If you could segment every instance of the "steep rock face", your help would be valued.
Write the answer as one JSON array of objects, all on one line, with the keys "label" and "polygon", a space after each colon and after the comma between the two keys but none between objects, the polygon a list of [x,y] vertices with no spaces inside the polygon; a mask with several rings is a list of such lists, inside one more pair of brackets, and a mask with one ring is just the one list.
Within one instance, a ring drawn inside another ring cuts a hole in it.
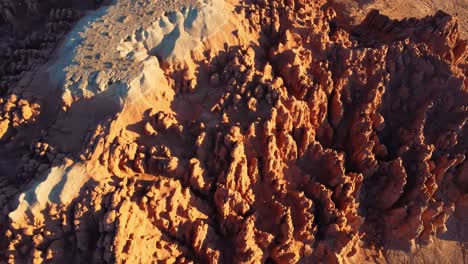
[{"label": "steep rock face", "polygon": [[[86,181],[79,190],[66,189],[67,177],[47,197],[73,197],[67,200],[42,200],[33,219],[19,218],[22,206],[28,210],[30,188],[1,182],[0,201],[9,217],[0,222],[5,235],[2,246],[3,257],[10,262],[61,262],[67,260],[102,263],[270,263],[339,263],[361,258],[361,252],[370,249],[408,248],[415,243],[426,244],[447,229],[446,221],[456,207],[467,203],[466,155],[468,106],[466,41],[460,39],[456,20],[442,13],[421,20],[395,21],[372,11],[363,23],[349,32],[336,26],[336,13],[322,1],[227,1],[226,9],[231,17],[219,32],[215,33],[185,60],[174,62],[144,51],[141,60],[131,61],[136,69],[145,69],[145,62],[158,69],[158,81],[146,83],[153,93],[144,97],[124,97],[119,109],[89,125],[82,148],[67,148],[57,137],[68,123],[64,121],[48,131],[24,158],[22,175],[46,186],[53,179],[47,169],[74,163],[84,167],[82,176]],[[81,102],[79,97],[73,97],[59,117],[73,122],[74,106]],[[136,37],[133,45],[149,51],[151,45]],[[18,191],[22,192],[17,204],[5,202]],[[148,80],[135,71],[140,88]],[[452,255],[446,261],[459,262],[464,256]],[[112,50],[92,60],[115,56]],[[103,82],[102,93],[112,86]],[[80,114],[85,115],[89,110],[85,106]],[[88,77],[87,69],[79,72]]]}]

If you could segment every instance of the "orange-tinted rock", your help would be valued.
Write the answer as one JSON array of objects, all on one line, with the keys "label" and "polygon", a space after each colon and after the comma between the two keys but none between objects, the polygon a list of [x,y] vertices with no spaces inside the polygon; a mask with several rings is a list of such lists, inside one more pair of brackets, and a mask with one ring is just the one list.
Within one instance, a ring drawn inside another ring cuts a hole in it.
[{"label": "orange-tinted rock", "polygon": [[[129,263],[340,263],[368,244],[384,248],[428,241],[447,230],[446,222],[458,205],[467,202],[466,128],[468,95],[467,90],[466,41],[459,39],[456,19],[442,13],[419,20],[395,21],[372,11],[360,26],[348,29],[336,26],[337,14],[323,1],[292,0],[288,1],[246,1],[232,13],[243,21],[237,26],[253,35],[239,36],[236,43],[225,43],[223,51],[209,51],[204,58],[190,57],[194,64],[184,68],[168,64],[161,68],[177,96],[162,110],[148,110],[140,120],[126,119],[118,115],[100,121],[98,127],[90,127],[82,149],[77,153],[61,153],[60,145],[49,144],[46,136],[32,143],[30,150],[26,150],[16,184],[0,178],[0,202],[5,215],[0,224],[6,242],[0,242],[1,257],[12,262],[64,261],[75,258],[81,262]],[[37,177],[64,160],[89,166],[93,174],[70,205],[50,204],[26,229],[6,217],[13,209],[7,203],[29,179]],[[34,99],[12,94],[1,101],[0,136],[33,122],[42,110]],[[51,11],[51,19],[71,18],[75,14],[67,11]],[[125,106],[136,119],[139,106]],[[22,65],[9,64],[16,72]]]}]

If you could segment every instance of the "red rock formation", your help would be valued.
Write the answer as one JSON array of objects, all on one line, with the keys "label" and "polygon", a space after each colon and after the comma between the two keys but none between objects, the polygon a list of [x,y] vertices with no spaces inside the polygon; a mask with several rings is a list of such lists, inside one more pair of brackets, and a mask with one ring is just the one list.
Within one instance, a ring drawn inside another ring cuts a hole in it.
[{"label": "red rock formation", "polygon": [[[177,95],[169,111],[150,111],[146,118],[111,135],[112,124],[104,122],[90,134],[81,157],[82,162],[97,160],[112,177],[105,177],[99,182],[89,182],[69,209],[51,204],[44,225],[25,229],[16,228],[13,222],[3,223],[8,243],[2,253],[10,262],[78,260],[82,262],[133,263],[152,262],[175,263],[338,263],[356,254],[363,241],[374,246],[404,245],[413,241],[429,242],[432,237],[446,230],[445,223],[457,203],[466,202],[467,184],[466,146],[467,138],[467,56],[466,41],[459,38],[456,20],[442,13],[420,20],[393,21],[373,11],[362,24],[349,32],[334,26],[336,15],[332,8],[323,8],[325,1],[290,0],[286,1],[244,1],[237,12],[245,18],[248,30],[259,33],[259,44],[242,45],[226,44],[226,49],[197,64],[197,74],[165,68],[167,78],[183,76],[171,82]],[[27,156],[25,170],[30,173],[43,169],[37,160],[50,164],[59,154],[50,146],[38,144],[35,159]],[[16,190],[0,186],[0,206]],[[28,112],[25,106],[19,113],[27,121]],[[137,137],[123,136],[128,131],[136,133]]]}]

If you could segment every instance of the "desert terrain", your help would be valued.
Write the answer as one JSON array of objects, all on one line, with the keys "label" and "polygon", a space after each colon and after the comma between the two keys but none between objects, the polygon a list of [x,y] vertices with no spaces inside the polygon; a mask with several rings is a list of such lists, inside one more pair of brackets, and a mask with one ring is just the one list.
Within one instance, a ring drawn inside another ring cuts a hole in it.
[{"label": "desert terrain", "polygon": [[390,1],[386,0],[359,0],[355,1],[345,0],[334,0],[329,2],[332,5],[342,18],[343,26],[350,25],[356,25],[361,22],[372,9],[377,9],[383,14],[392,19],[421,18],[433,15],[438,11],[442,11],[446,13],[458,17],[461,38],[468,39],[468,1],[464,0],[415,0],[411,1],[399,0]]},{"label": "desert terrain", "polygon": [[467,0],[368,1],[330,0],[80,0],[63,1],[55,0],[0,0],[0,263],[440,263],[468,263],[468,46],[468,4]]}]

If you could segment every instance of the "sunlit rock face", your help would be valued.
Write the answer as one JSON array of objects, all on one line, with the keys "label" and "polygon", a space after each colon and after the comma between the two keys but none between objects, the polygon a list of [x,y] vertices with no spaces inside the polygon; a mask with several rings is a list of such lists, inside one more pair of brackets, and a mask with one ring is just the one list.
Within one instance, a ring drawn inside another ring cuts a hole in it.
[{"label": "sunlit rock face", "polygon": [[[468,174],[466,165],[468,104],[467,80],[467,41],[460,38],[458,19],[442,12],[421,19],[393,20],[374,10],[356,25],[346,22],[341,5],[326,1],[260,1],[242,0],[180,1],[116,0],[79,9],[75,6],[51,12],[51,18],[76,14],[48,48],[39,37],[35,43],[42,48],[12,50],[17,56],[44,53],[44,58],[30,63],[30,67],[8,79],[8,87],[0,102],[0,205],[3,209],[1,219],[0,260],[15,263],[84,263],[338,263],[413,262],[464,263],[463,244],[466,238]],[[18,18],[8,17],[4,2],[0,2],[3,22],[13,25]],[[58,20],[49,24],[52,29],[64,24]]]}]

